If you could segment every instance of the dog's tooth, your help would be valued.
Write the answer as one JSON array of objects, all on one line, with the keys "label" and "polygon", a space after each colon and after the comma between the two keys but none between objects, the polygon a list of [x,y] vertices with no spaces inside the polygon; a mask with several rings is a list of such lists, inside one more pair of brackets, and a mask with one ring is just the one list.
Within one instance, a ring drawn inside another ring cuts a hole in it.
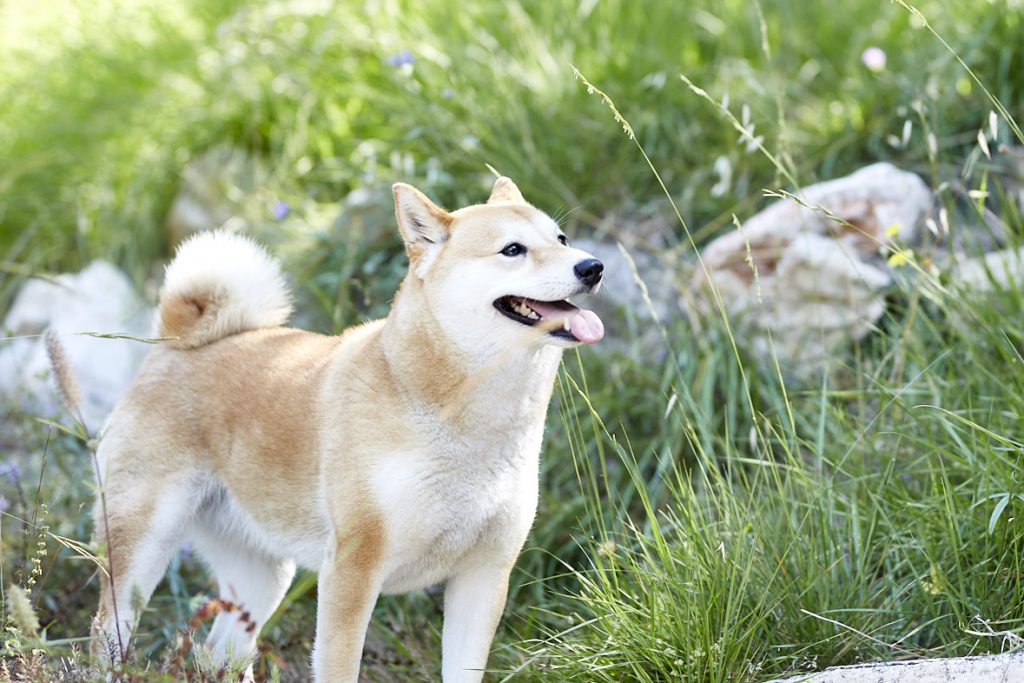
[{"label": "dog's tooth", "polygon": [[532,308],[523,300],[512,300],[510,303],[511,310],[522,317],[532,320],[539,320],[543,317],[539,313]]},{"label": "dog's tooth", "polygon": [[569,318],[564,318],[563,321],[563,326],[562,326],[565,331],[569,331],[571,327]]}]

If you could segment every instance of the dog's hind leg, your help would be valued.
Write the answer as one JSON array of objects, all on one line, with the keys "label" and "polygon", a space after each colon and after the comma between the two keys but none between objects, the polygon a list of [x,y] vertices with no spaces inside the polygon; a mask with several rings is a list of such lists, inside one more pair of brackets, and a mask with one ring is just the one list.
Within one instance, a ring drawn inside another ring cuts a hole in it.
[{"label": "dog's hind leg", "polygon": [[101,556],[107,566],[101,574],[101,592],[99,608],[93,623],[91,651],[101,664],[117,664],[127,655],[132,632],[137,616],[145,606],[164,573],[171,558],[183,539],[195,507],[192,477],[186,472],[179,472],[166,478],[129,481],[125,476],[113,476],[104,488],[106,506],[102,497],[97,499],[94,515],[96,540],[107,552]]},{"label": "dog's hind leg", "polygon": [[[241,611],[221,612],[215,619],[205,646],[217,665],[240,663],[247,667],[255,652],[259,630],[274,612],[289,587],[295,572],[295,565],[293,561],[270,557],[265,551],[246,543],[243,534],[218,528],[201,518],[191,531],[190,538],[203,558],[209,565],[216,579],[220,598],[238,605]],[[251,667],[245,680],[251,679]]]}]

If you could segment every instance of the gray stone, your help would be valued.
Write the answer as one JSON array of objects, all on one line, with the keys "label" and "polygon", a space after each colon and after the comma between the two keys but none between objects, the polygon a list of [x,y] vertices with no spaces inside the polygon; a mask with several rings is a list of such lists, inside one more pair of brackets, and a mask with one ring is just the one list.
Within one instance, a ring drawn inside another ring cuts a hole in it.
[{"label": "gray stone", "polygon": [[952,284],[978,292],[1020,287],[1024,286],[1024,246],[1016,249],[1008,249],[991,252],[979,257],[968,258],[961,256],[952,269],[950,277]]},{"label": "gray stone", "polygon": [[268,222],[272,215],[272,198],[261,196],[263,186],[269,175],[264,163],[243,150],[223,146],[211,149],[193,159],[183,168],[178,192],[171,204],[166,221],[169,244],[174,247],[193,234],[227,225],[239,229]]},{"label": "gray stone", "polygon": [[1016,146],[1012,147],[999,147],[999,155],[996,159],[997,166],[1002,172],[1000,179],[1007,193],[1016,203],[1019,212],[1024,214],[1024,146]]},{"label": "gray stone", "polygon": [[[679,305],[680,292],[677,282],[677,265],[669,263],[660,255],[638,248],[627,249],[617,244],[582,239],[572,241],[572,246],[590,253],[605,264],[604,279],[599,294],[582,299],[578,303],[595,311],[605,322],[609,344],[603,343],[607,347],[620,349],[632,343],[639,343],[644,350],[653,351],[662,346],[661,334],[655,322],[665,324],[679,317],[683,311]],[[640,286],[638,279],[643,281],[647,291]]]}]

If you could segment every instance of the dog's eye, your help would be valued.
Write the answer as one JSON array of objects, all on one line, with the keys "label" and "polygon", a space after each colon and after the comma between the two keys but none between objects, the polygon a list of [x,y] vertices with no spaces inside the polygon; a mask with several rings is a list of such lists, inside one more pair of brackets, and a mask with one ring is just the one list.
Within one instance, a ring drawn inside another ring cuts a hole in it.
[{"label": "dog's eye", "polygon": [[568,241],[567,242],[567,238],[564,234],[560,234],[557,239],[563,245],[567,245]]},{"label": "dog's eye", "polygon": [[525,246],[519,243],[513,242],[504,247],[500,253],[507,257],[514,257],[526,254],[527,250]]}]

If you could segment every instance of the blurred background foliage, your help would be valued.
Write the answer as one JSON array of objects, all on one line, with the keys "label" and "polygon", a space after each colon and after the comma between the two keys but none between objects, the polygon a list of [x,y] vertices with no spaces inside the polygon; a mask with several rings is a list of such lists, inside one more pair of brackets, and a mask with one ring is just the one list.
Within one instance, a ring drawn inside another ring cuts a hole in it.
[{"label": "blurred background foliage", "polygon": [[[709,2],[553,1],[486,3],[297,0],[289,2],[98,0],[88,3],[50,1],[0,3],[0,247],[8,259],[52,271],[71,269],[96,256],[113,259],[140,281],[170,249],[163,225],[187,163],[214,146],[226,146],[258,156],[269,168],[261,186],[268,221],[272,202],[286,200],[299,211],[309,202],[334,203],[359,186],[413,179],[449,207],[480,201],[488,182],[487,163],[515,179],[534,204],[593,224],[612,209],[657,199],[656,184],[599,104],[571,76],[570,64],[614,96],[694,225],[716,229],[728,223],[728,213],[758,204],[759,189],[777,182],[775,169],[759,154],[750,154],[708,106],[679,83],[680,72],[735,109],[749,108],[749,119],[803,183],[836,174],[864,161],[897,157],[907,165],[924,165],[924,135],[914,135],[905,149],[893,149],[885,140],[907,121],[924,116],[932,128],[950,132],[942,146],[967,146],[989,107],[951,56],[898,5],[873,0],[839,3],[781,0],[764,4],[767,50],[763,49],[758,5],[738,0]],[[1021,100],[1021,10],[1017,0],[980,0],[974,3],[926,1],[920,8],[1010,107]],[[733,175],[727,191],[711,196],[714,160],[729,158]],[[889,64],[878,72],[865,68],[860,55],[871,45],[884,50]]]}]

